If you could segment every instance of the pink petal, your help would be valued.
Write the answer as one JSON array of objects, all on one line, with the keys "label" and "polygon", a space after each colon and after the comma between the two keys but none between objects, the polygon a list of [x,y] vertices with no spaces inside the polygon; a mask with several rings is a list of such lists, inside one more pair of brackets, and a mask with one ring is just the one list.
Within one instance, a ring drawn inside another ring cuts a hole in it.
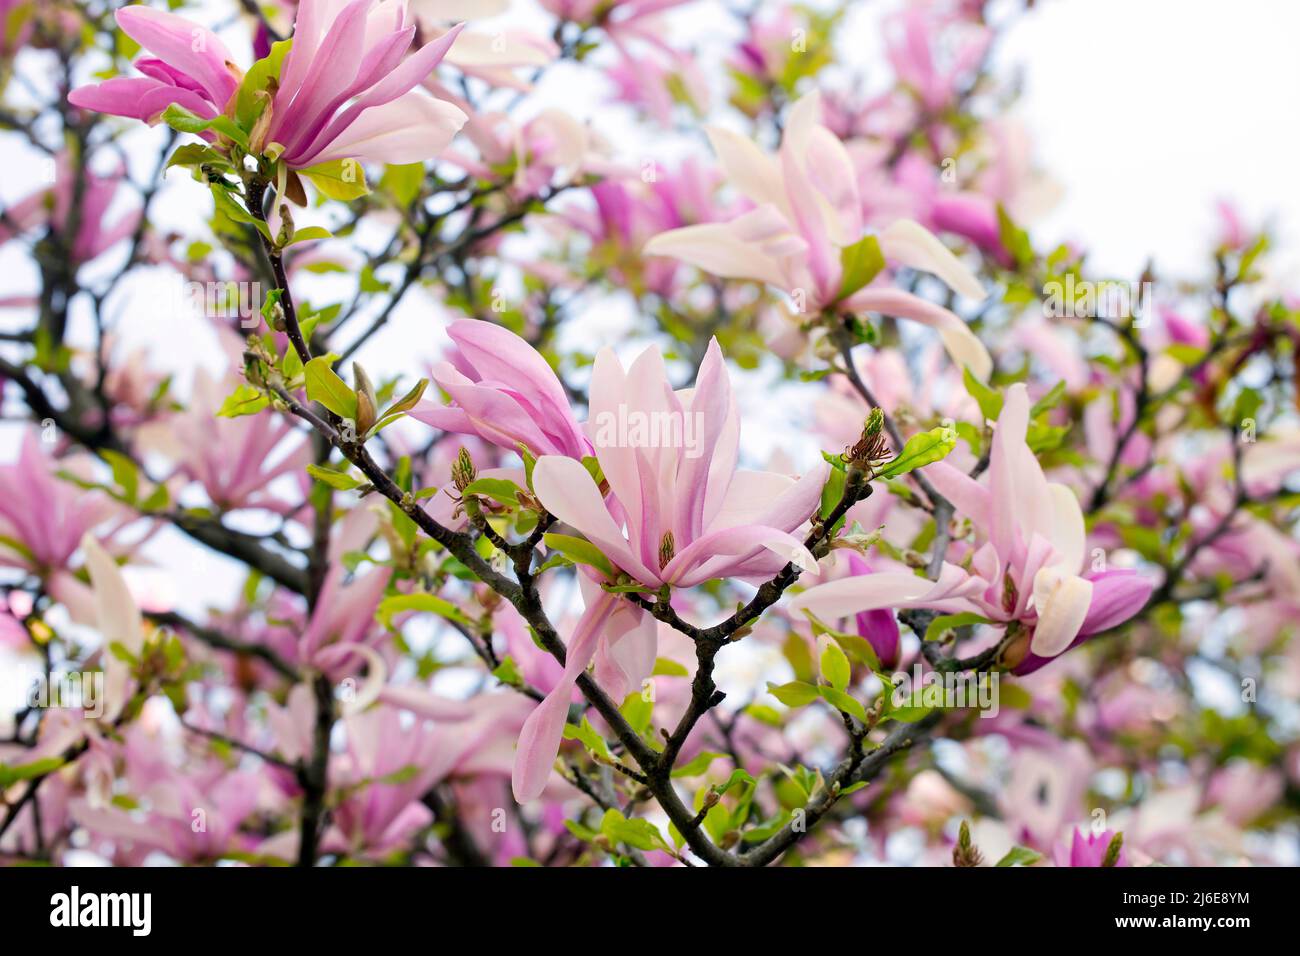
[{"label": "pink petal", "polygon": [[564,673],[556,686],[527,718],[521,728],[512,776],[512,789],[516,800],[522,803],[540,796],[549,777],[561,743],[571,692],[579,676],[591,661],[604,626],[618,600],[614,595],[603,594],[584,612],[566,649]]},{"label": "pink petal", "polygon": [[468,118],[458,107],[416,91],[412,91],[385,105],[369,109],[320,152],[299,161],[304,167],[346,158],[397,165],[421,162],[436,157],[450,142]]},{"label": "pink petal", "polygon": [[233,62],[233,58],[220,39],[204,27],[171,13],[140,5],[133,5],[116,11],[116,20],[126,34],[172,67],[179,69],[202,85],[210,100],[219,108],[223,108],[237,87],[236,79],[227,64]]},{"label": "pink petal", "polygon": [[591,476],[581,463],[571,458],[556,456],[545,456],[539,459],[533,470],[533,488],[540,502],[552,515],[581,532],[621,569],[648,585],[658,585],[659,577],[648,570],[632,552],[620,529],[616,526]]}]

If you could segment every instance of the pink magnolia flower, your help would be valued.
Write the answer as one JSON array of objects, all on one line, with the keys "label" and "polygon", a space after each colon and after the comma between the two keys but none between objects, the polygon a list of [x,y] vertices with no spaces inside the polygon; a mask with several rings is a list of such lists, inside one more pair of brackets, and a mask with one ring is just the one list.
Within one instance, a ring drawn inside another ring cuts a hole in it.
[{"label": "pink magnolia flower", "polygon": [[571,182],[585,172],[601,173],[609,170],[605,145],[593,131],[562,110],[548,109],[521,124],[504,112],[478,113],[465,124],[464,139],[473,144],[478,154],[476,158],[457,150],[449,151],[443,159],[486,181],[510,175],[511,183],[508,192],[515,199],[536,195],[553,182]]},{"label": "pink magnolia flower", "polygon": [[521,444],[534,455],[562,455],[580,459],[591,454],[592,446],[574,420],[564,388],[544,358],[517,334],[487,321],[463,320],[452,323],[447,332],[456,346],[448,358],[433,369],[433,379],[452,399],[450,406],[424,400],[411,411],[410,416],[441,430],[478,437],[509,452],[518,452]]},{"label": "pink magnolia flower", "polygon": [[[960,17],[927,5],[912,6],[888,18],[886,25],[886,53],[900,82],[912,90],[928,113],[937,113],[960,93],[966,79],[978,66],[988,48],[992,35],[985,26],[966,22]],[[944,60],[938,59],[940,34],[945,32],[950,35],[944,38],[953,53]]]},{"label": "pink magnolia flower", "polygon": [[[404,0],[300,0],[291,44],[283,59],[264,137],[254,148],[277,143],[279,159],[295,170],[345,158],[395,164],[420,162],[438,155],[467,119],[459,108],[414,90],[442,59],[460,31],[455,27],[406,56],[417,31]],[[72,91],[68,101],[80,107],[155,123],[173,103],[207,120],[228,112],[243,75],[217,35],[179,16],[140,5],[119,10],[115,16],[123,31],[155,55],[135,62],[144,77],[119,78]]]},{"label": "pink magnolia flower", "polygon": [[[765,155],[754,143],[727,129],[705,128],[731,183],[756,206],[731,222],[696,224],[657,235],[644,246],[644,254],[675,257],[716,275],[770,283],[794,297],[799,313],[813,313],[832,308],[843,312],[874,311],[909,319],[936,328],[954,361],[969,366],[976,375],[986,378],[993,364],[986,350],[961,319],[946,309],[899,289],[856,285],[843,266],[842,252],[864,238],[865,226],[854,166],[845,146],[822,122],[819,95],[811,92],[791,106],[778,156]],[[877,238],[885,259],[934,274],[961,295],[978,301],[986,295],[979,282],[933,235],[912,220],[898,220],[880,232]]]},{"label": "pink magnolia flower", "polygon": [[84,490],[58,477],[58,472],[69,467],[70,463],[55,460],[44,451],[38,430],[31,428],[24,433],[17,462],[0,466],[0,566],[18,567],[42,576],[64,571],[86,532],[116,518],[115,531],[132,518],[129,512],[102,493]]},{"label": "pink magnolia flower", "polygon": [[[817,509],[828,466],[822,463],[797,480],[780,474],[736,471],[740,422],[720,349],[712,340],[693,389],[673,392],[657,347],[648,349],[626,370],[608,347],[597,354],[592,375],[588,429],[610,493],[604,495],[580,460],[556,455],[541,456],[533,471],[533,489],[550,514],[584,534],[617,568],[647,587],[691,587],[715,578],[766,579],[790,561],[816,574],[816,561],[793,532]],[[544,787],[559,746],[570,694],[578,677],[597,654],[599,642],[636,634],[618,649],[621,691],[648,674],[654,659],[654,621],[616,595],[589,587],[587,608],[568,644],[564,675],[530,717],[522,730],[512,783],[518,800],[534,799]],[[634,423],[672,431],[675,422],[677,440],[654,441],[647,430],[637,436]]]},{"label": "pink magnolia flower", "polygon": [[231,380],[221,382],[200,369],[195,378],[193,399],[187,412],[177,417],[169,432],[179,446],[180,459],[179,470],[201,483],[213,503],[223,509],[263,507],[281,513],[291,511],[296,505],[280,500],[268,486],[282,476],[301,477],[303,468],[311,459],[311,450],[291,424],[269,416],[251,415],[233,418],[218,417],[215,413],[237,382]]},{"label": "pink magnolia flower", "polygon": [[[110,216],[110,211],[126,180],[125,166],[120,164],[112,174],[101,176],[87,171],[75,238],[71,243],[70,251],[74,262],[83,263],[95,258],[134,232],[140,221],[139,208]],[[64,152],[57,156],[53,165],[54,180],[51,186],[38,190],[6,209],[0,223],[0,244],[45,225],[64,240],[74,195],[77,172],[68,154]]]},{"label": "pink magnolia flower", "polygon": [[719,211],[712,195],[719,179],[715,170],[689,158],[674,170],[656,168],[650,182],[634,177],[607,178],[589,188],[595,209],[572,204],[563,210],[563,228],[578,230],[590,237],[593,247],[587,259],[635,292],[645,290],[666,297],[673,293],[682,264],[667,258],[641,256],[642,246],[653,236],[664,231],[719,218]]},{"label": "pink magnolia flower", "polygon": [[986,487],[942,461],[926,467],[926,473],[937,489],[972,520],[982,541],[971,557],[969,570],[945,561],[937,582],[904,572],[855,576],[815,587],[797,596],[790,606],[811,610],[823,617],[838,617],[881,608],[928,608],[947,613],[972,612],[1003,628],[1018,623],[1030,636],[1022,658],[1011,661],[1015,674],[1028,674],[1088,637],[1117,626],[1138,612],[1149,598],[1155,583],[1137,572],[1121,570],[1081,574],[1085,550],[1085,528],[1079,502],[1069,487],[1048,481],[1025,440],[1030,408],[1026,386],[1019,383],[1008,389],[995,432]]},{"label": "pink magnolia flower", "polygon": [[[1105,830],[1099,833],[1090,832],[1085,836],[1081,830],[1077,828],[1073,831],[1069,848],[1061,843],[1054,848],[1053,857],[1055,865],[1063,867],[1098,867],[1102,866],[1112,841],[1118,834],[1110,830]],[[1114,864],[1120,867],[1129,865],[1122,847]]]}]

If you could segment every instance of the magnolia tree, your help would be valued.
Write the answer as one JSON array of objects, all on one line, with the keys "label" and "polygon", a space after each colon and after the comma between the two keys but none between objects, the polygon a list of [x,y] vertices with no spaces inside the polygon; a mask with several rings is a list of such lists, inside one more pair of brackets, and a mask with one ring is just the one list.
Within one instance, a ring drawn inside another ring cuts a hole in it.
[{"label": "magnolia tree", "polygon": [[1196,274],[1096,275],[1082,246],[1044,244],[1033,225],[1058,191],[1007,111],[1015,92],[991,52],[1020,9],[968,0],[816,7],[675,0],[542,0],[540,7],[448,0],[4,1],[2,140],[10,172],[2,218],[4,453],[0,474],[0,645],[8,675],[0,733],[0,858],[12,862],[769,866],[819,862],[1106,866],[1294,861],[1300,753],[1296,738],[1300,548],[1294,533],[1299,300],[1269,277],[1268,236],[1225,207]]}]

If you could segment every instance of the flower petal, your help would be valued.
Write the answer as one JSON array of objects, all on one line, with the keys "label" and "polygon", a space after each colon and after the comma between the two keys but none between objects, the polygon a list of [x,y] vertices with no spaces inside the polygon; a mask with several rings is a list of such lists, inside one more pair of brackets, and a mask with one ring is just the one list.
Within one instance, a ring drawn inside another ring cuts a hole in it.
[{"label": "flower petal", "polygon": [[939,278],[960,295],[978,301],[984,299],[987,294],[976,276],[968,269],[930,232],[914,221],[903,219],[890,224],[879,236],[880,246],[886,258],[898,261],[910,268],[931,273]]},{"label": "flower petal", "polygon": [[1079,633],[1092,600],[1093,583],[1078,576],[1061,573],[1059,569],[1049,566],[1040,569],[1034,578],[1034,604],[1039,617],[1030,644],[1031,652],[1041,657],[1054,657],[1066,650]]}]

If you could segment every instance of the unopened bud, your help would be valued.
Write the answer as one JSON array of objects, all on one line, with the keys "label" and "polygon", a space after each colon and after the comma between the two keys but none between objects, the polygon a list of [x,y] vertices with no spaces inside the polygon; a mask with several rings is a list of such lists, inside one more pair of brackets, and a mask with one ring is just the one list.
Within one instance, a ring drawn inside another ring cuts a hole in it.
[{"label": "unopened bud", "polygon": [[953,866],[958,867],[978,867],[983,861],[982,855],[972,841],[968,822],[963,820],[960,826],[957,844],[953,850]]},{"label": "unopened bud", "polygon": [[477,477],[475,467],[469,452],[463,446],[459,451],[455,462],[452,467],[451,476],[453,483],[459,492],[463,492]]},{"label": "unopened bud", "polygon": [[1123,845],[1123,833],[1116,833],[1111,840],[1101,865],[1103,867],[1113,867],[1117,866],[1119,858]]},{"label": "unopened bud", "polygon": [[292,243],[296,229],[288,203],[281,203],[279,207],[281,218],[281,225],[277,234],[276,243],[278,247],[282,248]]},{"label": "unopened bud", "polygon": [[357,406],[356,428],[359,435],[364,436],[376,422],[377,416],[378,404],[374,387],[366,372],[359,363],[353,362],[354,379],[356,384]]}]

